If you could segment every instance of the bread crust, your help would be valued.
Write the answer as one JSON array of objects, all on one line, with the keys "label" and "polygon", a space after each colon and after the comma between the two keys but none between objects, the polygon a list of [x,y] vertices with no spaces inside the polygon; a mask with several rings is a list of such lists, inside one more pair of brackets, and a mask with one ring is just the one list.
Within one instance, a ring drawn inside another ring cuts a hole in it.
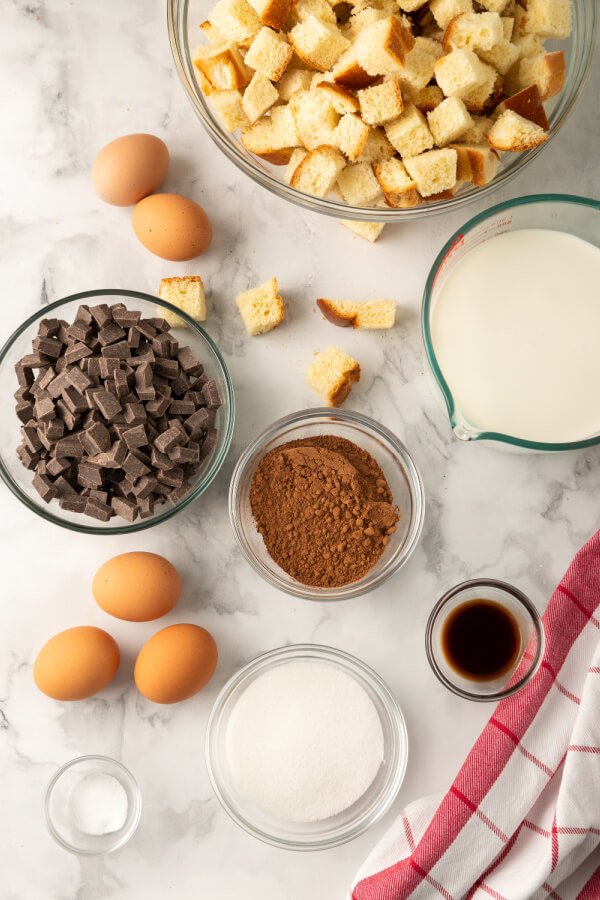
[{"label": "bread crust", "polygon": [[513,110],[516,113],[542,127],[545,131],[549,131],[549,123],[547,118],[539,88],[537,84],[532,84],[500,103],[496,111],[500,113],[507,109]]}]

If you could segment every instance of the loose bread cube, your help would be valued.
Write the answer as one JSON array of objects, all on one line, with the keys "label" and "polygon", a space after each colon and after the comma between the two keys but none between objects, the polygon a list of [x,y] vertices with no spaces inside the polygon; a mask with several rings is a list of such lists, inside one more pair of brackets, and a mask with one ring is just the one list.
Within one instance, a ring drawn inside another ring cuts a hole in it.
[{"label": "loose bread cube", "polygon": [[539,90],[537,84],[534,84],[513,95],[505,100],[496,107],[495,114],[496,118],[507,109],[510,109],[527,119],[534,122],[546,131],[549,131],[549,124]]},{"label": "loose bread cube", "polygon": [[200,28],[210,44],[217,46],[228,43],[225,36],[207,20],[206,20],[200,24]]},{"label": "loose bread cube", "polygon": [[276,138],[280,146],[291,147],[297,147],[302,145],[302,141],[296,126],[295,120],[289,104],[280,106],[276,106],[271,109],[270,117]]},{"label": "loose bread cube", "polygon": [[285,179],[289,184],[298,166],[307,155],[309,153],[303,148],[295,148],[292,153],[284,175]]},{"label": "loose bread cube", "polygon": [[477,144],[458,143],[450,145],[450,149],[457,150],[457,181],[471,183],[478,187],[483,186],[493,180],[499,168],[500,160],[497,154],[486,144]]},{"label": "loose bread cube", "polygon": [[244,93],[242,101],[243,110],[247,116],[248,122],[253,123],[271,108],[279,98],[278,91],[268,79],[259,71],[255,72],[251,81]]},{"label": "loose bread cube", "polygon": [[445,29],[453,18],[462,13],[469,12],[473,12],[473,5],[472,0],[430,0],[429,8],[434,17],[437,24],[441,29]]},{"label": "loose bread cube", "polygon": [[439,86],[447,97],[454,95],[462,97],[481,86],[487,79],[487,70],[474,52],[468,49],[459,49],[452,51],[438,60],[435,64],[435,77]]},{"label": "loose bread cube", "polygon": [[426,198],[454,188],[457,181],[457,152],[453,149],[445,148],[436,150],[431,150],[414,157],[404,159],[404,164],[409,174],[416,183],[419,194]]},{"label": "loose bread cube", "polygon": [[314,90],[322,83],[326,80],[326,74],[320,72],[316,72],[312,74],[311,81],[309,86],[309,90]]},{"label": "loose bread cube", "polygon": [[429,112],[436,108],[444,99],[444,95],[441,89],[436,85],[427,85],[409,98],[412,104],[418,109],[423,112]]},{"label": "loose bread cube", "polygon": [[284,33],[274,31],[267,27],[262,27],[249,47],[245,59],[246,65],[262,73],[265,77],[274,82],[279,81],[288,66],[293,55],[293,48],[288,42]]},{"label": "loose bread cube", "polygon": [[521,59],[529,58],[539,56],[545,52],[544,41],[539,35],[533,34],[526,34],[522,35],[513,35],[512,42],[518,50]]},{"label": "loose bread cube", "polygon": [[288,69],[277,83],[277,88],[280,100],[286,102],[290,100],[294,93],[300,90],[308,90],[310,86],[313,73],[307,69]]},{"label": "loose bread cube", "polygon": [[[202,322],[206,320],[207,312],[204,284],[199,276],[182,276],[162,279],[159,286],[158,297],[182,310],[196,322]],[[166,320],[172,328],[182,328],[187,327],[187,323],[179,316],[161,307],[156,309],[156,315]]]},{"label": "loose bread cube", "polygon": [[344,86],[350,89],[356,90],[368,87],[379,82],[381,77],[369,75],[359,64],[357,58],[355,49],[351,48],[341,56],[333,69],[332,74],[334,83]]},{"label": "loose bread cube", "polygon": [[514,17],[506,16],[502,16],[501,20],[503,28],[503,36],[504,40],[511,41],[513,35],[514,25]]},{"label": "loose bread cube", "polygon": [[274,277],[264,284],[256,288],[245,291],[237,295],[236,303],[246,329],[249,335],[254,336],[266,333],[280,325],[284,317],[284,310],[283,301],[278,292],[278,279]]},{"label": "loose bread cube", "polygon": [[246,149],[274,164],[285,164],[289,161],[293,148],[301,146],[302,142],[295,125],[289,105],[272,107],[271,117],[263,117],[248,128],[242,131],[241,140]]},{"label": "loose bread cube", "polygon": [[520,52],[517,46],[508,40],[503,39],[496,44],[492,49],[487,51],[479,50],[478,54],[482,60],[493,67],[502,75],[506,75],[519,58]]},{"label": "loose bread cube", "polygon": [[501,14],[509,7],[509,4],[513,4],[515,0],[477,0],[480,6],[487,10]]},{"label": "loose bread cube", "polygon": [[377,222],[367,222],[355,220],[340,220],[340,224],[358,236],[371,243],[375,243],[381,235],[385,225]]},{"label": "loose bread cube", "polygon": [[193,63],[199,75],[201,87],[205,93],[209,94],[215,91],[239,90],[246,87],[251,78],[251,72],[245,64],[239,52],[235,46],[227,44],[215,47],[204,45],[197,47],[193,56]]},{"label": "loose bread cube", "polygon": [[389,329],[395,325],[396,305],[395,301],[382,299],[364,302],[358,302],[346,300],[335,300],[327,298],[319,298],[316,302],[319,309],[327,320],[341,327],[350,327],[363,330],[372,330]]},{"label": "loose bread cube", "polygon": [[572,30],[572,5],[571,0],[528,0],[524,26],[525,32],[537,34],[545,38],[564,39],[570,35]]},{"label": "loose bread cube", "polygon": [[293,95],[288,104],[302,142],[307,149],[312,150],[324,144],[332,144],[334,140],[333,136],[339,120],[339,115],[335,110],[324,92],[315,90],[316,91],[300,91]]},{"label": "loose bread cube", "polygon": [[423,7],[428,0],[397,0],[399,8],[404,12],[411,13]]},{"label": "loose bread cube", "polygon": [[414,45],[415,40],[408,26],[401,20],[395,16],[388,16],[387,18],[373,23],[361,32],[354,47],[358,63],[369,75],[376,76],[396,73],[404,67],[407,55]]},{"label": "loose bread cube", "polygon": [[460,141],[469,144],[481,144],[485,139],[487,134],[491,128],[493,123],[491,119],[483,116],[472,116],[472,123],[468,130],[462,135]]},{"label": "loose bread cube", "polygon": [[248,0],[263,24],[276,30],[282,29],[286,22],[293,4],[293,0]]},{"label": "loose bread cube", "polygon": [[556,51],[535,57],[522,59],[518,67],[518,84],[521,89],[537,83],[543,102],[562,91],[565,82],[566,70],[565,56],[563,51]]},{"label": "loose bread cube", "polygon": [[484,77],[482,83],[463,94],[462,98],[468,110],[475,113],[481,113],[493,108],[498,101],[503,92],[504,81],[502,77],[494,68],[494,67],[482,62]]},{"label": "loose bread cube", "polygon": [[394,148],[389,141],[383,129],[379,128],[371,128],[368,139],[364,149],[358,161],[372,163],[378,160],[388,159],[394,156],[395,152]]},{"label": "loose bread cube", "polygon": [[418,36],[412,48],[407,54],[404,67],[398,71],[397,76],[402,90],[418,91],[426,87],[434,76],[435,64],[443,55],[443,49],[440,42],[429,37]]},{"label": "loose bread cube", "polygon": [[217,0],[208,17],[209,22],[232,43],[243,44],[252,40],[261,27],[261,22],[256,12],[246,0]]},{"label": "loose bread cube", "polygon": [[324,23],[337,25],[337,18],[332,6],[325,0],[296,0],[291,9],[288,23],[292,26],[305,21],[312,16]]},{"label": "loose bread cube", "polygon": [[488,51],[504,38],[504,31],[501,18],[496,12],[483,12],[481,13],[463,13],[452,19],[445,31],[443,38],[443,49],[447,53],[455,49],[467,48],[477,52],[481,50]]},{"label": "loose bread cube", "polygon": [[317,85],[318,89],[324,92],[334,109],[341,115],[349,113],[358,112],[360,107],[358,100],[350,90],[341,85],[327,81],[323,81]]},{"label": "loose bread cube", "polygon": [[472,119],[463,101],[455,95],[446,99],[435,109],[427,114],[428,125],[436,145],[442,147],[460,138],[469,128],[472,124]]},{"label": "loose bread cube", "polygon": [[350,43],[336,26],[323,23],[310,14],[305,20],[293,27],[289,34],[289,40],[296,53],[305,64],[321,72],[325,72],[332,68],[344,52],[349,49]]},{"label": "loose bread cube", "polygon": [[346,161],[339,149],[329,146],[321,146],[309,152],[305,158],[299,163],[290,180],[291,186],[305,193],[318,197],[324,197],[330,192],[346,165]]},{"label": "loose bread cube", "polygon": [[373,6],[369,6],[362,8],[354,6],[353,11],[346,25],[342,26],[342,30],[344,35],[351,43],[355,42],[360,34],[368,27],[375,22],[387,18],[391,12],[397,11],[397,9],[380,9]]},{"label": "loose bread cube", "polygon": [[389,123],[385,126],[385,133],[392,146],[397,150],[401,157],[415,157],[434,146],[434,140],[425,117],[414,105],[407,107],[401,116],[393,122]]},{"label": "loose bread cube", "polygon": [[361,372],[359,363],[347,354],[338,348],[331,346],[326,350],[316,353],[306,373],[306,381],[322,399],[328,407],[339,407],[348,396],[354,383],[359,381]]},{"label": "loose bread cube", "polygon": [[332,140],[334,145],[338,147],[351,162],[356,162],[361,156],[367,143],[371,129],[363,121],[356,113],[347,113],[342,116],[333,134]]},{"label": "loose bread cube", "polygon": [[374,126],[383,124],[397,118],[402,114],[404,106],[402,95],[398,81],[393,77],[381,84],[358,91],[357,98],[359,102],[361,115],[364,122]]},{"label": "loose bread cube", "polygon": [[380,185],[373,172],[371,164],[363,162],[348,166],[338,175],[337,184],[345,201],[352,206],[372,206],[381,193]]},{"label": "loose bread cube", "polygon": [[249,121],[244,111],[242,103],[242,94],[236,90],[215,92],[211,94],[211,99],[220,116],[224,126],[227,131],[232,133],[249,125]]},{"label": "loose bread cube", "polygon": [[420,200],[415,181],[411,178],[402,162],[396,158],[373,163],[373,171],[383,192],[387,205],[393,208],[410,208],[419,204]]},{"label": "loose bread cube", "polygon": [[493,149],[504,151],[520,152],[531,149],[548,140],[548,135],[540,126],[507,108],[494,123],[486,137],[489,144]]}]

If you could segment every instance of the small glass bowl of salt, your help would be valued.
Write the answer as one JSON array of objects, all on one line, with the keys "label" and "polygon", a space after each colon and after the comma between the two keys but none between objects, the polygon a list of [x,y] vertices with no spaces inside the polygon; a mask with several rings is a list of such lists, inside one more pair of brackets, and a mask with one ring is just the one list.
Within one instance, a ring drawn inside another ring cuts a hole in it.
[{"label": "small glass bowl of salt", "polygon": [[117,761],[105,756],[87,755],[70,760],[56,772],[47,787],[44,804],[47,826],[52,837],[65,849],[76,854],[92,856],[110,853],[126,844],[137,828],[141,814],[141,794],[136,781],[128,769]]}]

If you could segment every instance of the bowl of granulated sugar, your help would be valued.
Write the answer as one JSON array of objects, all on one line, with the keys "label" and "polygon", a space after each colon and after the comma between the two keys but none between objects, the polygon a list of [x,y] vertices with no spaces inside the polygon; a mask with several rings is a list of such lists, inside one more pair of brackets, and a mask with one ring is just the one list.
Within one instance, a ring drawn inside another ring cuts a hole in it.
[{"label": "bowl of granulated sugar", "polygon": [[260,840],[285,849],[314,850],[329,848],[346,842],[363,833],[384,815],[398,794],[406,770],[408,745],[405,722],[399,705],[382,679],[362,661],[340,650],[319,645],[306,644],[283,647],[261,655],[237,672],[224,686],[211,713],[207,732],[206,753],[208,772],[217,797],[234,822]]}]

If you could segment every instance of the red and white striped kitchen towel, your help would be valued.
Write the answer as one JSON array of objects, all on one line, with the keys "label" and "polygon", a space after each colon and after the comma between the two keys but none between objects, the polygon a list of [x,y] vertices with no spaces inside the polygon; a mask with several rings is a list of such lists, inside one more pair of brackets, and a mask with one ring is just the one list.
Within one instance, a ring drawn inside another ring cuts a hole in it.
[{"label": "red and white striped kitchen towel", "polygon": [[600,531],[577,554],[551,599],[543,618],[546,638],[544,659],[536,675],[523,690],[499,703],[444,799],[427,797],[408,806],[365,862],[351,892],[352,900],[490,900],[562,900],[567,897],[582,900],[600,900]]}]

